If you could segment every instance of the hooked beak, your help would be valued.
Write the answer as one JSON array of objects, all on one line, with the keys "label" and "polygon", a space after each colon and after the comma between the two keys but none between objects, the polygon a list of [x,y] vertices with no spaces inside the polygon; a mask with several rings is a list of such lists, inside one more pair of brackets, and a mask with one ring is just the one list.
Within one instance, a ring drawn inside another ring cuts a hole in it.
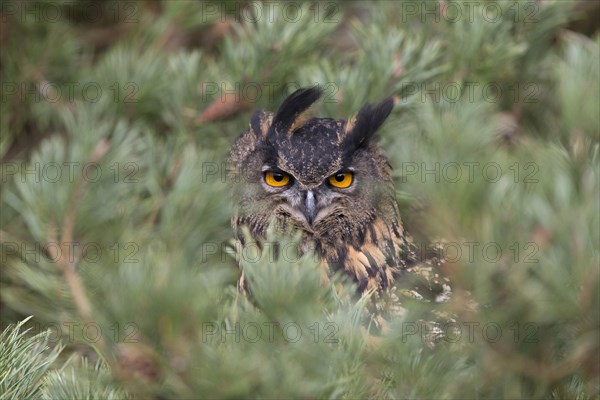
[{"label": "hooked beak", "polygon": [[308,220],[309,225],[312,225],[315,216],[316,204],[314,193],[310,190],[306,192],[304,200],[304,212],[307,222]]}]

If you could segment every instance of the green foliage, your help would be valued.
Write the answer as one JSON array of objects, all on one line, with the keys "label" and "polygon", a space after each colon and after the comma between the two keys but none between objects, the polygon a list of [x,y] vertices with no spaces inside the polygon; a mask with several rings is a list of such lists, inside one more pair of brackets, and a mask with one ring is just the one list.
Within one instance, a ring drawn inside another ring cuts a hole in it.
[{"label": "green foliage", "polygon": [[97,399],[118,400],[132,398],[125,391],[114,386],[112,382],[112,377],[106,367],[99,364],[92,368],[88,364],[87,360],[83,359],[80,365],[67,365],[59,370],[55,370],[48,373],[45,379],[41,398],[47,400],[60,398],[87,399]]},{"label": "green foliage", "polygon": [[[2,325],[23,321],[2,331],[0,366],[0,398],[238,398],[242,397],[415,398],[594,398],[598,396],[600,221],[600,64],[600,35],[590,38],[563,28],[574,17],[576,2],[510,1],[455,2],[439,1],[294,3],[157,1],[137,2],[29,2],[27,13],[18,13],[23,3],[6,2],[1,54],[2,100],[0,106],[2,189],[0,193],[0,306]],[[379,336],[368,335],[364,314],[367,299],[356,300],[353,286],[337,275],[325,284],[313,254],[297,255],[298,237],[269,237],[286,251],[277,258],[272,245],[260,249],[250,241],[241,249],[231,240],[229,194],[225,157],[234,139],[247,125],[251,108],[274,109],[295,87],[322,84],[325,94],[316,114],[347,119],[365,103],[395,95],[396,107],[378,135],[393,169],[404,223],[423,251],[429,242],[439,243],[448,261],[441,271],[453,281],[453,295],[447,304],[407,301],[404,314],[391,322]],[[427,340],[432,326],[421,323],[431,316],[452,316],[435,347]],[[253,290],[250,300],[237,294],[238,260]],[[20,332],[26,325],[39,335]]]},{"label": "green foliage", "polygon": [[584,147],[593,151],[593,142],[597,137],[599,122],[596,113],[600,107],[596,89],[600,84],[600,36],[593,41],[589,41],[581,38],[572,33],[565,33],[561,44],[563,48],[563,56],[555,61],[559,64],[555,71],[557,82],[557,96],[558,108],[561,112],[561,119],[564,135],[562,139],[583,140]]},{"label": "green foliage", "polygon": [[49,351],[48,340],[50,332],[44,332],[27,338],[27,330],[22,332],[21,329],[30,317],[17,324],[7,327],[0,336],[0,399],[14,399],[35,398],[39,397],[43,381],[49,370],[61,351],[59,346]]}]

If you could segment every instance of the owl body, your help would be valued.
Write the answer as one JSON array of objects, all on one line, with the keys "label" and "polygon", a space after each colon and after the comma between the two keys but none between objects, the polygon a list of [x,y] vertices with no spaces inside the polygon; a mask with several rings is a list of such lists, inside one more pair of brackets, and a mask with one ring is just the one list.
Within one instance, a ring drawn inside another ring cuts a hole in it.
[{"label": "owl body", "polygon": [[[297,90],[285,100],[276,113],[258,111],[253,114],[249,128],[236,140],[229,157],[231,177],[237,180],[234,195],[236,210],[232,220],[232,227],[243,244],[242,226],[246,226],[255,240],[259,242],[265,239],[267,228],[273,223],[282,231],[301,231],[303,247],[313,249],[319,257],[326,277],[341,270],[355,281],[360,292],[371,290],[381,292],[392,286],[404,270],[416,261],[414,248],[408,239],[402,225],[396,200],[390,165],[379,146],[373,140],[374,134],[394,108],[392,98],[375,105],[366,104],[352,119],[306,118],[304,111],[322,95],[318,88]],[[244,290],[243,272],[239,287]]]}]

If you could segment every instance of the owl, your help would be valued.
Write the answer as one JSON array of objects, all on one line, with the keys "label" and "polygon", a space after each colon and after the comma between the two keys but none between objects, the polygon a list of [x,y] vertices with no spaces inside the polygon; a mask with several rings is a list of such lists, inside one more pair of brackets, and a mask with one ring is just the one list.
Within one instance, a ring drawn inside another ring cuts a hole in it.
[{"label": "owl", "polygon": [[[355,281],[359,293],[371,292],[382,293],[395,286],[405,271],[413,267],[418,262],[415,248],[403,227],[396,199],[391,166],[380,147],[374,140],[375,134],[392,111],[394,103],[391,97],[378,104],[366,104],[351,119],[307,118],[307,109],[320,98],[322,91],[317,87],[298,89],[286,98],[276,112],[257,111],[252,115],[248,129],[237,138],[229,155],[230,177],[237,180],[233,195],[235,210],[232,220],[232,228],[243,245],[242,227],[246,227],[257,242],[265,239],[268,226],[274,221],[279,229],[301,231],[303,246],[312,248],[318,256],[325,277],[340,271]],[[247,290],[243,272],[237,286],[242,291]]]}]

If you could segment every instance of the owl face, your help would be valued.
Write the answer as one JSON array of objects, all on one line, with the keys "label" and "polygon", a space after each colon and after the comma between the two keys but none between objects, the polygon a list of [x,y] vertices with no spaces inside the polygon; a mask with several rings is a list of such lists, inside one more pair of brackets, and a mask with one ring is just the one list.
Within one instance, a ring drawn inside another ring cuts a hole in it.
[{"label": "owl face", "polygon": [[372,220],[380,205],[382,196],[389,197],[392,186],[389,165],[378,146],[370,141],[374,133],[390,112],[393,105],[392,101],[388,100],[376,106],[367,105],[350,121],[325,118],[304,119],[303,113],[322,93],[316,88],[298,90],[288,97],[275,114],[259,111],[252,116],[250,128],[239,137],[231,153],[230,158],[234,180],[234,195],[238,204],[237,223],[248,225],[252,233],[260,236],[273,218],[287,226],[300,229],[310,234],[322,237],[348,234],[354,225]]}]

